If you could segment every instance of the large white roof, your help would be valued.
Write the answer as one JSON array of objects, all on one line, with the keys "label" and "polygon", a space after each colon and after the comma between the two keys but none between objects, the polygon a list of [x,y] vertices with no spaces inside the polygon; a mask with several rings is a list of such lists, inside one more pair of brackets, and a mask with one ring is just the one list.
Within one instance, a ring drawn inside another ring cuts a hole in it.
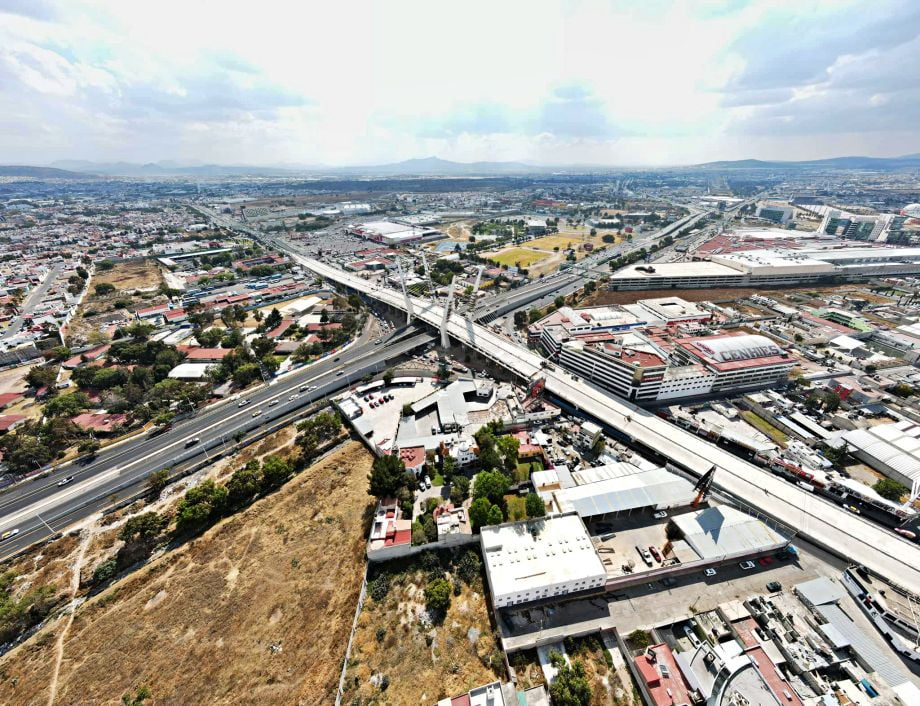
[{"label": "large white roof", "polygon": [[714,559],[733,555],[752,554],[785,545],[789,540],[768,526],[760,520],[729,506],[719,505],[698,512],[676,515],[672,519],[682,532],[688,545],[703,559]]},{"label": "large white roof", "polygon": [[844,439],[863,453],[876,459],[881,463],[910,479],[920,479],[920,426],[908,421],[901,421],[888,424],[882,424],[866,429],[857,429],[843,434]]},{"label": "large white roof", "polygon": [[718,362],[727,362],[779,355],[785,353],[780,347],[770,339],[764,336],[755,334],[748,335],[713,337],[695,341],[695,346]]},{"label": "large white roof", "polygon": [[605,575],[605,570],[581,519],[576,514],[571,514],[481,528],[481,537],[483,552],[493,593],[499,595],[521,593],[550,585],[565,583]]}]

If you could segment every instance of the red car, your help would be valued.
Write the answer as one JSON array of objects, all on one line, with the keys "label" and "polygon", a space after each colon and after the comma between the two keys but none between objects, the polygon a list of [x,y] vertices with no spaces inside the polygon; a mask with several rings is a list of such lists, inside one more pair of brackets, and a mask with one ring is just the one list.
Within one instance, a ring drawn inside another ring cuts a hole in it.
[{"label": "red car", "polygon": [[771,565],[774,561],[772,557],[768,556],[764,556],[758,560],[760,565],[766,567]]},{"label": "red car", "polygon": [[656,561],[660,562],[662,561],[662,557],[658,549],[654,546],[649,546],[649,550],[652,555]]}]

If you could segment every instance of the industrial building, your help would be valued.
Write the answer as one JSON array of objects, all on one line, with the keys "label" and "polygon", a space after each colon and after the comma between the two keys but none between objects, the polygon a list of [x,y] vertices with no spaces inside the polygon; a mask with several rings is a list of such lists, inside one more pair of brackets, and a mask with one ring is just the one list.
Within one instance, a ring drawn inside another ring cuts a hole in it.
[{"label": "industrial building", "polygon": [[606,580],[606,571],[592,543],[585,525],[576,513],[568,514],[485,527],[481,530],[481,545],[494,608],[498,608],[602,588]]},{"label": "industrial building", "polygon": [[804,285],[826,281],[863,281],[878,277],[920,274],[920,248],[848,248],[837,250],[758,250],[721,254],[709,254],[709,260],[677,263],[633,264],[611,275],[609,288],[615,291],[622,290],[742,287]]},{"label": "industrial building", "polygon": [[908,420],[881,425],[845,432],[842,436],[853,454],[860,460],[910,489],[920,482],[920,426]]},{"label": "industrial building", "polygon": [[649,333],[629,332],[602,342],[592,342],[584,337],[563,342],[558,355],[559,363],[587,380],[630,400],[646,403],[768,387],[785,381],[796,360],[765,336],[741,333],[675,338]]},{"label": "industrial building", "polygon": [[403,245],[408,243],[434,240],[446,237],[439,229],[423,226],[408,225],[387,221],[375,221],[355,225],[348,230],[349,233],[372,241],[389,245]]}]

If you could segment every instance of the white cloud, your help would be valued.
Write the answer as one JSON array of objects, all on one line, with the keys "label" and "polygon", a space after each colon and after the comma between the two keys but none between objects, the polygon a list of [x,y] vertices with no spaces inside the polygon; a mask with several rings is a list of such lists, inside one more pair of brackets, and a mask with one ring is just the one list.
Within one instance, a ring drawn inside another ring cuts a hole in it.
[{"label": "white cloud", "polygon": [[452,159],[514,159],[548,163],[679,163],[738,157],[792,158],[871,149],[888,153],[920,150],[918,78],[920,14],[909,0],[874,3],[869,9],[853,0],[809,0],[778,4],[771,0],[633,1],[551,0],[544,2],[477,0],[451,7],[425,0],[346,0],[338,3],[222,2],[92,0],[24,3],[19,0],[0,0],[0,151],[8,161],[46,162],[61,158],[217,161],[231,163],[369,163],[435,154]]}]

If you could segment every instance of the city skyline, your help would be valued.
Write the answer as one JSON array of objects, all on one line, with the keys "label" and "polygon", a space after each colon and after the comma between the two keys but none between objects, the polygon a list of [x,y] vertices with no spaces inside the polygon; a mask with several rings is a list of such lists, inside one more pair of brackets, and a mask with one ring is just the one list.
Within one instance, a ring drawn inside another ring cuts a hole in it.
[{"label": "city skyline", "polygon": [[267,4],[255,13],[244,5],[228,4],[218,12],[198,3],[143,5],[101,1],[76,4],[3,0],[0,59],[0,101],[4,114],[0,148],[6,163],[45,164],[66,160],[325,166],[383,164],[433,155],[453,161],[518,161],[536,165],[678,165],[736,159],[815,159],[847,155],[898,156],[920,151],[920,90],[910,69],[920,61],[920,7],[897,1],[874,4],[870,14],[862,3],[820,2],[781,4],[763,2],[645,3],[550,3],[537,12],[522,4],[468,6],[462,14],[445,12],[423,3],[379,4],[363,1],[316,9]]}]

